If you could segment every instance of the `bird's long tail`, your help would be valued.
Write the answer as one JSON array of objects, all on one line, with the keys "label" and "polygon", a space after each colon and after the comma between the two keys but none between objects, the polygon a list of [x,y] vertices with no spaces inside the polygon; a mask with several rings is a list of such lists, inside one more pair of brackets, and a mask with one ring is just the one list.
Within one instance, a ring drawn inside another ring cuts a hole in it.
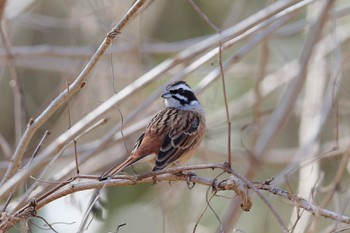
[{"label": "bird's long tail", "polygon": [[133,164],[139,160],[141,158],[136,158],[132,156],[129,156],[125,161],[120,164],[117,165],[113,167],[101,175],[99,178],[100,181],[105,180],[108,178],[113,176],[124,169],[125,168]]}]

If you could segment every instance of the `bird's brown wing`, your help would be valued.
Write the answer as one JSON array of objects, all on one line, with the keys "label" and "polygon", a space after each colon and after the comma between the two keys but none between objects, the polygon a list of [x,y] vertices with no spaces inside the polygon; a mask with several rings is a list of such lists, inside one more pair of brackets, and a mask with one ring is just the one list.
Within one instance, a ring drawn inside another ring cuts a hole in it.
[{"label": "bird's brown wing", "polygon": [[192,151],[194,144],[197,148],[198,140],[201,140],[201,135],[197,135],[200,129],[202,124],[201,119],[198,115],[192,112],[187,111],[183,111],[181,114],[177,114],[176,118],[173,119],[173,123],[170,127],[170,129],[164,138],[159,152],[156,157],[156,162],[153,171],[160,170],[164,168],[168,165],[179,159],[183,154],[188,153],[191,149]]}]

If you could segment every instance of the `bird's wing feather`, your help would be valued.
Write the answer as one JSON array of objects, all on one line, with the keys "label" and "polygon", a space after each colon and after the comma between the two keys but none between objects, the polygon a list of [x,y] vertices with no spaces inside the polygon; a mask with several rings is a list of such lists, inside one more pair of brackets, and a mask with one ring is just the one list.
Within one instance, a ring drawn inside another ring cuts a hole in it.
[{"label": "bird's wing feather", "polygon": [[[156,157],[156,162],[155,166],[153,170],[160,170],[175,161],[190,149],[192,145],[196,142],[197,138],[197,132],[199,129],[200,122],[200,118],[196,114],[190,113],[185,112],[184,115],[180,114],[178,115],[177,119],[173,119],[175,123],[170,126],[171,128],[167,134],[166,134],[158,154]],[[182,115],[182,118],[178,117]]]}]

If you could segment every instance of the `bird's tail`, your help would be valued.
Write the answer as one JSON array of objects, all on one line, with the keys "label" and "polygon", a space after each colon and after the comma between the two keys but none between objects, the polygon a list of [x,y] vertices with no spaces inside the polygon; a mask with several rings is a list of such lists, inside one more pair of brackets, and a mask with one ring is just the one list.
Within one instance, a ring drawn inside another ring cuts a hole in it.
[{"label": "bird's tail", "polygon": [[99,178],[100,181],[105,180],[110,177],[114,176],[115,175],[119,172],[123,170],[125,168],[133,164],[139,160],[139,158],[136,158],[132,156],[130,156],[123,162],[122,163],[115,166],[110,169],[101,175]]}]

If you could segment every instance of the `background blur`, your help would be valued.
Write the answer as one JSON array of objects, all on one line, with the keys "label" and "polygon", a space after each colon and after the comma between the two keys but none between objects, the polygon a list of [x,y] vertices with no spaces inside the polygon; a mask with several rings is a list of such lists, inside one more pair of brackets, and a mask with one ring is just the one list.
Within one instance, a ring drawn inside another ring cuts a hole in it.
[{"label": "background blur", "polygon": [[[335,212],[350,215],[347,209],[350,200],[348,159],[350,98],[349,71],[350,1],[337,0],[323,29],[320,41],[313,50],[314,57],[310,61],[305,83],[286,123],[269,153],[252,169],[253,160],[250,153],[266,130],[266,125],[297,70],[296,65],[309,38],[310,27],[320,12],[323,1],[312,1],[291,14],[288,20],[262,39],[263,33],[268,30],[268,25],[241,39],[223,51],[223,62],[234,59],[224,71],[231,124],[233,168],[254,181],[264,181],[275,177],[274,184]],[[29,119],[38,116],[56,96],[66,88],[66,83],[72,83],[107,34],[129,9],[134,1],[81,0],[50,1],[44,0],[12,0],[7,2],[1,24],[0,73],[0,174],[4,173]],[[191,232],[204,210],[204,215],[199,222],[196,232],[214,232],[220,229],[220,223],[230,220],[236,232],[280,232],[281,228],[267,206],[253,193],[253,207],[250,212],[241,213],[233,192],[221,192],[210,201],[210,207],[205,212],[208,187],[197,185],[190,191],[184,183],[158,183],[105,189],[101,198],[106,206],[102,213],[103,219],[93,218],[86,232],[116,232],[117,226],[126,223],[118,232]],[[70,100],[70,114],[72,125],[113,95],[164,61],[218,33],[204,20],[187,0],[151,0],[126,27],[103,56],[86,81],[86,86]],[[89,156],[81,165],[81,174],[100,174],[126,156],[133,146],[148,119],[164,106],[159,94],[166,84],[179,77],[188,67],[201,59],[212,48],[208,45],[208,50],[178,63],[174,68],[164,73],[104,116],[109,121],[77,139],[79,156],[85,155],[96,148],[106,134],[116,135],[113,141]],[[221,163],[227,160],[227,125],[221,77],[210,79],[209,74],[219,68],[218,54],[182,77],[198,92],[198,96],[207,113],[207,134],[196,157],[191,163]],[[251,0],[194,1],[202,11],[222,32],[266,7],[275,1]],[[39,213],[59,232],[76,232],[92,197],[92,190],[67,196],[44,207]],[[328,232],[346,227],[331,220],[313,217],[302,211],[298,213],[287,201],[274,195],[263,192],[287,225],[296,223],[295,232]],[[68,129],[68,109],[66,105],[54,113],[33,137],[24,158],[23,165],[27,163],[36,146],[46,130],[52,132],[43,144],[44,148]],[[48,168],[43,178],[50,180],[69,164],[74,162],[73,147],[69,146]],[[28,223],[32,232],[50,232],[41,219],[31,219]],[[15,79],[20,88],[21,116],[15,114]],[[118,140],[121,128],[136,127],[122,140]],[[203,176],[214,178],[219,172],[210,170],[197,173]],[[10,232],[27,232],[23,224],[13,228]],[[134,168],[139,172],[146,172],[148,167],[140,165]],[[319,134],[313,138],[309,135],[318,130]],[[295,6],[300,1],[291,1]]]}]

